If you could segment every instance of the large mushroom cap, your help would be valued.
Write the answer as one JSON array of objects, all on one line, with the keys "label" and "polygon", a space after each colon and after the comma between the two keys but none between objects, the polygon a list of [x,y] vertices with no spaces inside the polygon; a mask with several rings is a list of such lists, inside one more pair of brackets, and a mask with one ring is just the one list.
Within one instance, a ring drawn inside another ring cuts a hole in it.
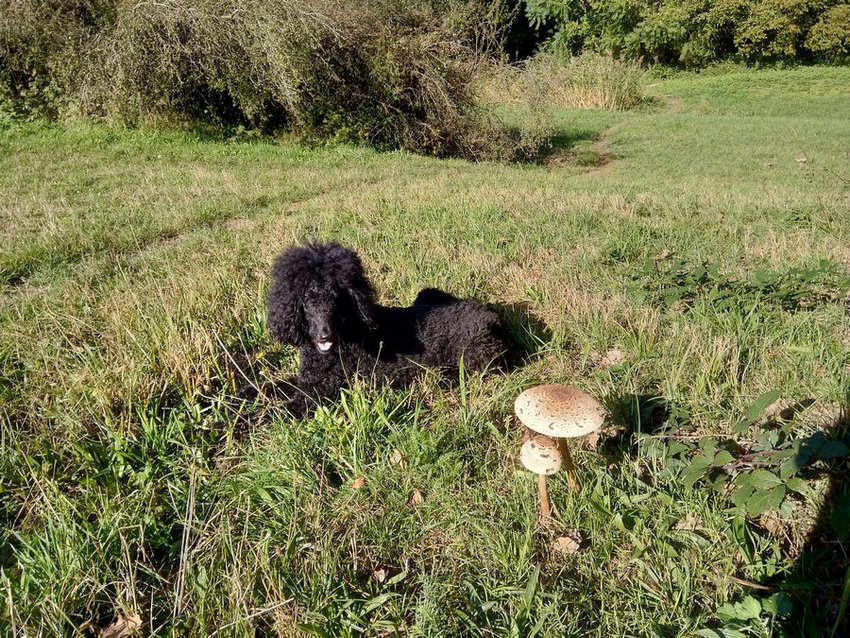
[{"label": "large mushroom cap", "polygon": [[567,438],[583,436],[599,429],[604,421],[604,410],[601,404],[591,395],[572,386],[556,385],[542,385],[525,390],[515,400],[515,412],[522,423],[531,430],[552,437]]},{"label": "large mushroom cap", "polygon": [[523,443],[520,453],[520,460],[524,467],[530,471],[540,475],[554,475],[562,466],[562,456],[558,448],[557,442],[546,436],[536,434]]}]

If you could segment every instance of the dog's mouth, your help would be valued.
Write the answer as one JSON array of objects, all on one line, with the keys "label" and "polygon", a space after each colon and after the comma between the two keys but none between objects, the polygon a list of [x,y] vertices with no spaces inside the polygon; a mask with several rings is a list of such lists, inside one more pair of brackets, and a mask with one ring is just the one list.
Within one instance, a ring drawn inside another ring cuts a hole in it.
[{"label": "dog's mouth", "polygon": [[318,350],[323,353],[329,352],[333,345],[333,341],[322,341],[321,340],[314,342]]}]

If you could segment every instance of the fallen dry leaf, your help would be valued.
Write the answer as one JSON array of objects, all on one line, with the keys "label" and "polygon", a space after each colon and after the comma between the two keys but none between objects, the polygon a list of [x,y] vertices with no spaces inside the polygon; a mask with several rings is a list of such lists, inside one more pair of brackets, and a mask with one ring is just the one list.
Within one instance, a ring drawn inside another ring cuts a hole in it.
[{"label": "fallen dry leaf", "polygon": [[569,554],[573,554],[579,552],[581,549],[581,535],[577,532],[575,532],[567,536],[560,536],[555,539],[552,544],[552,548],[556,553]]},{"label": "fallen dry leaf", "polygon": [[595,431],[588,434],[585,438],[586,445],[591,449],[595,451],[598,447],[601,439],[601,435],[599,431]]},{"label": "fallen dry leaf", "polygon": [[95,628],[95,632],[102,638],[128,638],[137,634],[142,625],[142,618],[137,614],[130,614],[126,616],[120,616],[110,625],[104,628]]},{"label": "fallen dry leaf", "polygon": [[390,460],[394,465],[398,465],[402,470],[405,469],[407,464],[406,459],[400,451],[396,449],[393,453]]},{"label": "fallen dry leaf", "polygon": [[791,420],[794,416],[796,411],[794,402],[788,399],[783,398],[779,398],[768,406],[764,411],[764,416],[769,420],[775,420],[779,419],[784,420]]},{"label": "fallen dry leaf", "polygon": [[774,537],[780,539],[784,538],[786,535],[786,527],[778,513],[774,512],[769,512],[761,515],[759,521],[762,527]]},{"label": "fallen dry leaf", "polygon": [[599,359],[599,367],[609,367],[621,363],[625,360],[625,353],[618,349],[610,349]]},{"label": "fallen dry leaf", "polygon": [[352,486],[355,489],[359,489],[366,485],[366,481],[364,477],[358,477],[353,481]]},{"label": "fallen dry leaf", "polygon": [[412,494],[407,504],[410,506],[416,506],[424,502],[424,498],[422,494],[418,489],[414,489]]},{"label": "fallen dry leaf", "polygon": [[664,248],[652,258],[655,261],[661,261],[668,258],[672,255],[672,251],[667,248]]},{"label": "fallen dry leaf", "polygon": [[700,527],[702,523],[700,519],[689,512],[685,517],[677,522],[672,528],[676,530],[682,530],[693,531]]}]

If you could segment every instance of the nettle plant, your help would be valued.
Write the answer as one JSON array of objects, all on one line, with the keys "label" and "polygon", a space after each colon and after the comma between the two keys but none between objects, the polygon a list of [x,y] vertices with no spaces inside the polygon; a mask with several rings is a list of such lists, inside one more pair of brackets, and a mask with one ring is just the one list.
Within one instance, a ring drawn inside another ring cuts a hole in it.
[{"label": "nettle plant", "polygon": [[[773,390],[760,395],[731,426],[729,436],[682,437],[677,435],[690,421],[687,411],[676,407],[666,408],[664,427],[671,436],[647,437],[640,442],[646,455],[662,463],[661,478],[680,479],[687,488],[703,483],[728,498],[750,518],[772,510],[791,515],[791,495],[809,496],[808,479],[823,474],[833,460],[850,456],[850,434],[845,433],[848,414],[838,409],[828,416],[827,431],[806,432],[795,417],[807,408],[818,409],[813,399],[797,403],[780,401],[781,391]],[[718,317],[729,313],[749,318],[755,311],[773,317],[786,313],[809,312],[828,304],[846,303],[850,289],[850,275],[825,259],[810,267],[792,267],[782,272],[763,270],[744,276],[723,273],[718,265],[704,262],[694,265],[681,260],[666,258],[648,260],[642,268],[632,273],[629,291],[638,301],[675,312]],[[850,514],[845,524],[850,526]]]},{"label": "nettle plant", "polygon": [[660,461],[662,466],[659,478],[680,481],[689,488],[699,484],[710,486],[718,493],[728,495],[734,505],[750,517],[756,517],[772,509],[790,516],[792,507],[787,498],[793,494],[807,496],[809,491],[804,473],[815,475],[824,469],[819,463],[850,456],[850,437],[833,438],[821,431],[808,435],[801,434],[791,415],[799,406],[791,406],[784,412],[789,418],[783,418],[783,412],[771,417],[764,417],[766,409],[780,398],[780,391],[774,390],[760,395],[734,425],[730,437],[707,436],[697,439],[647,437],[640,442],[645,457]]},{"label": "nettle plant", "polygon": [[646,301],[654,305],[689,309],[698,303],[710,305],[716,312],[751,307],[757,303],[788,311],[809,310],[824,304],[838,302],[844,299],[850,290],[850,276],[826,259],[810,267],[793,267],[783,272],[759,270],[746,277],[727,274],[716,264],[705,262],[694,265],[678,259],[670,261],[649,259],[631,275],[630,293],[640,302]]}]

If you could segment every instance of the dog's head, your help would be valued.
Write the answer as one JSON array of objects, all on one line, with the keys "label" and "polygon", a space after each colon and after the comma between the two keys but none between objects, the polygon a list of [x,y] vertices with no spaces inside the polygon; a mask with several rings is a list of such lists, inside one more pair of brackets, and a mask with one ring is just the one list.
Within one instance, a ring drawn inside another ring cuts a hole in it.
[{"label": "dog's head", "polygon": [[368,328],[373,327],[373,291],[365,276],[361,262],[356,253],[335,243],[323,244],[307,244],[286,249],[275,261],[273,269],[273,280],[268,305],[268,318],[270,331],[273,337],[283,343],[300,346],[312,343],[320,353],[330,353],[343,332],[364,325]]}]

